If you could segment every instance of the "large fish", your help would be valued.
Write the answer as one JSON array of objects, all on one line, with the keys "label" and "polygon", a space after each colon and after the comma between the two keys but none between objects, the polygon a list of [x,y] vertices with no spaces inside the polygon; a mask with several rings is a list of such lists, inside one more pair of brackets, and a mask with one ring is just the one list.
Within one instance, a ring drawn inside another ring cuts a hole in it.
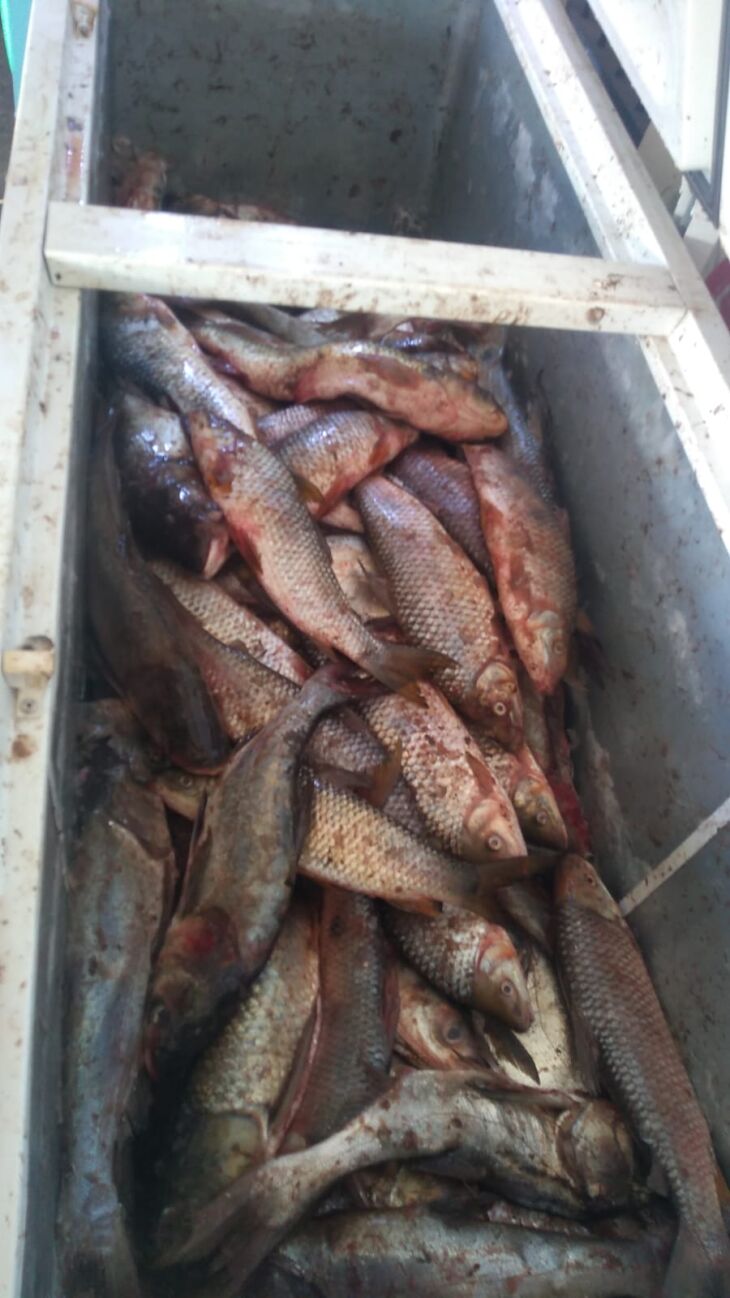
[{"label": "large fish", "polygon": [[188,325],[202,348],[232,365],[248,386],[265,397],[297,403],[348,396],[363,400],[419,429],[435,432],[452,441],[475,440],[501,435],[508,426],[503,413],[487,392],[448,370],[435,369],[414,356],[407,356],[371,342],[336,342],[317,347],[299,347],[286,344],[217,311],[195,311]]},{"label": "large fish", "polygon": [[561,968],[579,1032],[607,1074],[610,1084],[629,1114],[642,1141],[648,1145],[667,1178],[679,1216],[679,1231],[663,1293],[668,1298],[723,1298],[730,1293],[730,1248],[718,1201],[715,1161],[710,1133],[633,934],[594,868],[580,857],[570,855],[561,862],[555,876],[558,946]]},{"label": "large fish", "polygon": [[92,1293],[100,1298],[135,1298],[140,1292],[120,1194],[120,1177],[129,1171],[129,1136],[140,1069],[144,1003],[153,955],[167,917],[175,864],[162,801],[130,780],[123,767],[117,766],[101,782],[97,803],[88,816],[69,871],[67,890],[69,919],[66,937],[63,1121],[64,1170],[58,1223],[64,1291],[70,1294]]},{"label": "large fish", "polygon": [[[310,1030],[319,986],[318,926],[314,908],[295,896],[270,957],[245,1000],[236,1009],[230,1021],[197,1062],[187,1084],[171,1144],[162,1161],[165,1199],[168,1203],[204,1204],[228,1185],[249,1166],[274,1152],[277,1144],[276,1128],[283,1120],[280,1107],[286,1106],[290,1080],[296,1069],[297,1052]],[[288,1102],[295,1099],[296,1085]]]},{"label": "large fish", "polygon": [[476,741],[485,764],[503,787],[512,801],[522,830],[529,841],[558,850],[564,849],[568,843],[567,831],[550,784],[528,747],[524,745],[515,753],[508,751],[486,735],[482,727],[471,725],[470,730]]},{"label": "large fish", "polygon": [[207,578],[214,576],[225,560],[230,548],[228,533],[222,513],[206,491],[178,416],[155,405],[143,397],[125,391],[119,398],[119,416],[115,430],[115,449],[127,506],[136,536],[154,552],[165,555]]},{"label": "large fish", "polygon": [[109,443],[100,445],[94,453],[90,480],[88,518],[90,535],[87,564],[89,620],[104,671],[151,737],[170,759],[189,770],[204,772],[221,768],[229,748],[214,703],[199,668],[186,644],[185,625],[173,598],[144,564],[133,542],[121,509],[118,481]]},{"label": "large fish", "polygon": [[493,584],[494,578],[492,566],[482,531],[479,502],[469,468],[463,461],[453,458],[437,447],[420,443],[405,450],[393,465],[393,473],[402,484],[427,506],[477,567]]},{"label": "large fish", "polygon": [[479,498],[483,530],[494,568],[500,603],[517,651],[537,689],[550,694],[565,675],[577,610],[576,575],[571,547],[562,517],[539,497],[518,467],[503,451],[487,446],[465,448]]},{"label": "large fish", "polygon": [[414,969],[401,961],[398,965],[399,1013],[396,1035],[396,1046],[399,1053],[407,1062],[416,1067],[436,1069],[477,1068],[491,1064],[490,1053],[484,1041],[480,1039],[461,1010],[443,996]]},{"label": "large fish", "polygon": [[230,424],[194,414],[188,421],[193,449],[207,487],[224,512],[232,538],[253,568],[273,602],[296,626],[326,650],[336,650],[355,661],[378,680],[395,689],[445,661],[443,656],[426,650],[381,642],[351,612],[334,575],[327,546],[300,496],[291,473],[272,451],[250,438],[240,435]]},{"label": "large fish", "polygon": [[386,912],[387,929],[408,961],[439,990],[459,1003],[495,1016],[517,1031],[524,1032],[531,1026],[533,1013],[520,958],[508,933],[500,924],[449,907],[439,916],[427,917],[392,908]]},{"label": "large fish", "polygon": [[310,679],[296,696],[251,742],[234,755],[208,800],[176,912],[157,961],[148,999],[146,1042],[147,1062],[153,1074],[168,1070],[171,1064],[198,1054],[214,1033],[219,1015],[231,1009],[244,986],[257,975],[274,944],[291,897],[300,837],[300,800],[299,769],[302,752],[314,724],[325,711],[347,701],[352,694],[337,668],[328,667]]},{"label": "large fish", "polygon": [[504,1298],[508,1294],[525,1298],[656,1298],[666,1254],[666,1232],[648,1232],[636,1239],[615,1239],[581,1233],[577,1226],[564,1233],[485,1221],[466,1205],[461,1215],[444,1214],[437,1200],[433,1211],[393,1210],[335,1213],[305,1225],[275,1251],[245,1292],[248,1298],[350,1298],[356,1294],[393,1298],[415,1295],[423,1298]]},{"label": "large fish", "polygon": [[307,1150],[281,1157],[248,1172],[191,1219],[186,1215],[170,1213],[162,1219],[157,1235],[159,1262],[170,1265],[212,1256],[209,1269],[221,1298],[236,1295],[249,1275],[322,1194],[344,1175],[391,1158],[420,1158],[436,1165],[436,1154],[452,1160],[469,1178],[486,1181],[494,1190],[525,1206],[570,1215],[604,1211],[631,1203],[634,1195],[634,1154],[629,1134],[615,1109],[605,1102],[578,1103],[555,1093],[524,1090],[514,1097],[484,1072],[409,1072],[341,1131]]},{"label": "large fish", "polygon": [[299,1103],[288,1125],[283,1148],[291,1150],[320,1141],[346,1124],[387,1086],[389,1064],[398,1013],[398,986],[375,906],[369,898],[330,887],[324,893],[320,926],[320,1002],[316,1034],[311,1046],[311,1060]]},{"label": "large fish", "polygon": [[545,864],[528,856],[478,865],[460,860],[437,850],[367,802],[344,789],[336,789],[318,779],[312,804],[310,825],[299,860],[300,871],[322,883],[328,883],[387,900],[398,906],[432,915],[438,912],[437,902],[446,902],[480,914],[493,912],[493,892],[496,887],[540,871]]},{"label": "large fish", "polygon": [[448,655],[453,664],[436,672],[435,680],[450,700],[486,728],[490,735],[512,749],[522,741],[522,705],[511,656],[487,582],[430,511],[401,486],[379,475],[368,480],[356,488],[355,496],[374,553],[389,582],[398,619],[406,635],[425,648]]}]

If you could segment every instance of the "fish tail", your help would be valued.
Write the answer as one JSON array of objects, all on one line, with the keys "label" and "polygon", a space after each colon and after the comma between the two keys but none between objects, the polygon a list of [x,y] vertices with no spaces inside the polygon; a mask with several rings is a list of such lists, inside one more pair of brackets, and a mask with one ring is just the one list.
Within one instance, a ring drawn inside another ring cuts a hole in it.
[{"label": "fish tail", "polygon": [[663,1292],[663,1298],[730,1298],[730,1245],[725,1241],[717,1250],[710,1251],[689,1227],[681,1225],[672,1254]]},{"label": "fish tail", "polygon": [[411,682],[424,678],[440,668],[453,666],[453,660],[446,655],[430,650],[400,644],[380,642],[373,638],[373,648],[359,659],[360,663],[373,677],[393,690],[398,691]]}]

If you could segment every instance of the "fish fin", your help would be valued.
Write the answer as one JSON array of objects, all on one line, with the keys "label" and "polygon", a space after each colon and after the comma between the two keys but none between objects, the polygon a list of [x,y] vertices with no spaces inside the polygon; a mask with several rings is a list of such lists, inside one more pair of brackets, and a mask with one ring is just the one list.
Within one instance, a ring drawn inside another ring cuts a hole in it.
[{"label": "fish fin", "polygon": [[730,1298],[730,1245],[715,1255],[711,1255],[692,1231],[686,1225],[681,1224],[671,1257],[662,1292],[665,1298]]},{"label": "fish fin", "polygon": [[483,761],[467,751],[466,756],[467,762],[483,794],[490,798],[494,796],[495,788],[501,789],[501,787],[489,769]]},{"label": "fish fin", "polygon": [[179,898],[176,910],[178,915],[184,915],[190,907],[191,896],[194,880],[196,854],[204,832],[205,811],[208,799],[208,793],[204,792],[196,812],[191,831],[188,849],[188,856],[182,880]]},{"label": "fish fin", "polygon": [[559,854],[532,852],[524,856],[493,860],[478,867],[479,878],[473,894],[464,903],[471,910],[494,923],[495,910],[500,906],[495,895],[497,889],[519,880],[543,873],[550,868]]},{"label": "fish fin", "polygon": [[395,691],[399,690],[410,682],[420,679],[436,670],[454,665],[453,659],[434,651],[406,645],[377,641],[377,647],[362,657],[361,663],[374,677]]},{"label": "fish fin", "polygon": [[442,914],[441,904],[426,897],[407,899],[389,897],[387,899],[388,905],[396,909],[433,918]]},{"label": "fish fin", "polygon": [[304,476],[295,472],[290,469],[290,472],[295,482],[299,496],[305,504],[313,504],[319,509],[323,508],[326,502],[323,494],[318,487]]},{"label": "fish fin", "polygon": [[289,878],[290,885],[296,874],[296,864],[303,849],[311,824],[311,819],[314,790],[314,778],[311,770],[306,765],[300,765],[296,786],[294,832],[294,846],[293,863]]},{"label": "fish fin", "polygon": [[421,708],[428,708],[428,703],[420,690],[418,681],[413,681],[401,687],[398,692],[399,696],[403,698],[407,701]]},{"label": "fish fin", "polygon": [[358,578],[358,582],[365,594],[372,597],[381,604],[395,617],[397,612],[389,583],[386,577],[381,574],[370,572],[360,563],[361,574]]},{"label": "fish fin", "polygon": [[307,761],[317,776],[336,789],[354,791],[363,796],[370,790],[371,778],[368,773],[349,770],[308,756]]},{"label": "fish fin", "polygon": [[295,1061],[270,1126],[269,1143],[269,1156],[286,1151],[281,1149],[293,1126],[304,1096],[320,1033],[322,1020],[322,1008],[321,997],[319,994],[302,1031],[297,1050]]},{"label": "fish fin", "polygon": [[394,790],[402,771],[402,741],[397,740],[393,750],[387,753],[384,759],[372,772],[367,790],[363,795],[370,804],[378,809],[382,809]]},{"label": "fish fin", "polygon": [[508,1063],[529,1077],[539,1086],[541,1081],[539,1071],[532,1056],[513,1031],[493,1016],[484,1014],[479,1015],[473,1014],[472,1018],[477,1022],[481,1020],[480,1027],[487,1040],[490,1047],[497,1059]]}]

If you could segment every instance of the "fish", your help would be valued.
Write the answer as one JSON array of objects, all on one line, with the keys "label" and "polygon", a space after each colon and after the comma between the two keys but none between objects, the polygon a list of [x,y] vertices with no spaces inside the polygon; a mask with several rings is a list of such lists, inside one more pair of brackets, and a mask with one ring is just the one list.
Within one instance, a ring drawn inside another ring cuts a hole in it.
[{"label": "fish", "polygon": [[544,773],[549,777],[553,762],[552,746],[549,726],[545,707],[546,701],[544,696],[538,692],[527,672],[523,668],[519,675],[520,688],[523,702],[524,736],[526,745]]},{"label": "fish", "polygon": [[392,610],[380,599],[383,592],[380,585],[384,580],[380,574],[369,546],[362,536],[350,533],[335,535],[328,535],[326,539],[335,575],[348,603],[358,617],[364,622],[379,619],[388,619]]},{"label": "fish", "polygon": [[349,497],[345,497],[323,515],[321,519],[322,526],[350,533],[364,533],[364,528],[359,513],[352,504]]},{"label": "fish", "polygon": [[461,1010],[443,996],[415,970],[400,960],[397,967],[399,996],[399,1013],[396,1034],[396,1047],[400,1055],[414,1067],[437,1069],[472,1068],[487,1067],[491,1062],[490,1053]]},{"label": "fish", "polygon": [[454,705],[484,726],[490,735],[511,749],[522,743],[522,703],[510,653],[487,581],[429,510],[403,488],[381,475],[366,480],[354,492],[375,558],[388,579],[399,623],[408,637],[424,647],[448,655],[453,664],[434,673],[434,681]]},{"label": "fish", "polygon": [[385,685],[397,689],[444,662],[444,657],[427,650],[380,642],[352,613],[333,574],[328,548],[299,495],[292,474],[273,452],[250,438],[240,435],[231,425],[197,413],[187,420],[195,455],[207,487],[223,511],[233,540],[255,572],[268,595],[289,620],[325,650],[338,652],[351,659]]},{"label": "fish", "polygon": [[418,438],[418,432],[406,424],[394,421],[378,413],[361,410],[335,411],[315,420],[277,444],[276,451],[297,481],[305,484],[309,509],[317,519],[326,516],[357,483],[386,464]]},{"label": "fish", "polygon": [[161,1160],[163,1167],[162,1202],[198,1206],[225,1189],[246,1168],[275,1153],[281,1135],[276,1129],[286,1105],[290,1080],[297,1069],[297,1053],[306,1040],[316,1009],[319,986],[318,916],[314,906],[298,895],[294,897],[267,963],[226,1026],[197,1061],[186,1085],[174,1132]]},{"label": "fish", "polygon": [[469,468],[464,462],[448,455],[439,447],[420,442],[415,446],[407,448],[392,465],[392,473],[400,484],[404,486],[432,512],[452,538],[458,543],[474,564],[494,588],[494,572],[482,531],[479,502]]},{"label": "fish", "polygon": [[131,392],[123,392],[118,399],[119,415],[115,428],[115,450],[126,505],[136,537],[154,552],[177,562],[206,578],[213,577],[225,561],[230,549],[228,533],[222,513],[206,492],[178,416]]},{"label": "fish", "polygon": [[577,1226],[561,1234],[501,1223],[487,1223],[465,1205],[463,1216],[444,1215],[437,1202],[432,1210],[380,1210],[365,1212],[340,1212],[309,1222],[277,1248],[253,1282],[249,1298],[350,1298],[355,1294],[372,1294],[382,1298],[404,1298],[405,1294],[428,1298],[504,1298],[507,1293],[532,1298],[638,1298],[655,1298],[666,1254],[665,1234],[646,1233],[636,1240],[583,1235]]},{"label": "fish", "polygon": [[257,976],[272,949],[290,902],[299,848],[302,795],[299,773],[303,750],[312,728],[322,713],[350,699],[351,690],[338,667],[330,666],[317,673],[251,742],[234,754],[206,804],[176,912],[155,965],[146,1014],[145,1056],[151,1076],[170,1076],[172,1068],[193,1058],[209,1043],[221,1016],[229,1016],[244,988]]},{"label": "fish", "polygon": [[267,446],[275,448],[290,436],[308,426],[320,418],[325,418],[332,413],[349,410],[354,412],[356,408],[345,402],[314,402],[294,404],[281,407],[262,417],[257,422],[257,428],[260,440]]},{"label": "fish", "polygon": [[591,831],[575,786],[571,748],[565,726],[565,689],[563,685],[546,703],[546,716],[551,746],[551,762],[548,777],[554,797],[566,825],[570,850],[584,856],[591,852]]},{"label": "fish", "polygon": [[555,484],[547,456],[543,423],[538,399],[533,396],[529,401],[520,401],[507,357],[493,355],[490,359],[483,358],[480,370],[482,380],[496,396],[509,419],[509,429],[502,445],[528,479],[536,492],[549,506],[555,507],[557,503]]},{"label": "fish", "polygon": [[499,890],[498,900],[509,916],[530,938],[533,943],[551,957],[554,953],[554,946],[552,892],[542,879],[533,879],[515,883]]},{"label": "fish", "polygon": [[175,767],[167,767],[153,773],[149,781],[149,786],[162,800],[165,806],[171,811],[191,822],[195,822],[215,784],[216,777],[192,774]]},{"label": "fish", "polygon": [[131,145],[129,141],[121,136],[112,141],[111,160],[111,180],[114,205],[145,211],[154,211],[162,208],[167,185],[168,165],[164,157],[155,151],[149,150],[139,153]]},{"label": "fish", "polygon": [[336,888],[326,888],[323,895],[320,929],[320,996],[316,1034],[311,1045],[311,1059],[299,1099],[287,1124],[281,1149],[292,1150],[317,1143],[345,1125],[387,1086],[389,1065],[398,1013],[398,984],[374,903],[369,898]]},{"label": "fish", "polygon": [[247,402],[243,389],[235,390],[213,370],[192,336],[165,302],[148,295],[104,294],[100,316],[100,329],[103,348],[115,372],[138,384],[156,398],[167,397],[182,415],[200,409],[215,417],[227,420],[243,434],[252,438],[256,436],[255,415]]},{"label": "fish", "polygon": [[247,1172],[195,1215],[171,1212],[161,1218],[156,1234],[156,1266],[165,1268],[208,1258],[208,1273],[221,1298],[233,1298],[261,1262],[319,1198],[341,1177],[392,1158],[419,1159],[419,1166],[437,1168],[440,1155],[465,1168],[469,1177],[484,1180],[496,1191],[525,1206],[567,1215],[601,1212],[633,1204],[636,1192],[634,1152],[629,1133],[616,1110],[605,1101],[577,1102],[553,1093],[527,1088],[513,1094],[482,1071],[415,1071],[407,1071],[388,1091],[333,1136],[301,1152],[284,1155]]},{"label": "fish", "polygon": [[169,561],[157,560],[150,563],[151,569],[179,601],[214,638],[228,645],[241,646],[261,663],[297,684],[302,684],[311,674],[311,669],[301,656],[261,619],[246,606],[238,603],[215,582],[199,580]]},{"label": "fish", "polygon": [[389,908],[385,913],[386,928],[404,957],[436,988],[459,1004],[493,1015],[518,1032],[526,1032],[532,1023],[533,1012],[520,958],[508,933],[499,923],[447,906],[441,914],[431,917]]},{"label": "fish", "polygon": [[648,1145],[666,1177],[679,1218],[679,1228],[663,1290],[664,1298],[713,1298],[730,1294],[730,1246],[722,1217],[716,1183],[717,1169],[709,1130],[633,934],[593,866],[572,853],[563,858],[555,873],[555,897],[559,962],[585,1058],[604,1069],[612,1089],[630,1117],[640,1139]]},{"label": "fish", "polygon": [[221,768],[228,754],[229,746],[210,693],[199,668],[186,645],[184,624],[177,614],[175,601],[147,568],[137,550],[121,508],[119,484],[110,439],[102,435],[92,457],[88,502],[88,527],[94,543],[88,546],[87,581],[89,622],[104,673],[159,748],[176,764],[195,772],[208,773]]},{"label": "fish", "polygon": [[451,1213],[466,1210],[474,1205],[475,1193],[473,1187],[459,1184],[450,1179],[423,1172],[404,1163],[394,1161],[361,1170],[348,1179],[342,1207],[366,1209],[368,1213],[381,1210],[420,1209],[430,1204],[438,1211]]},{"label": "fish", "polygon": [[509,752],[487,736],[481,727],[470,725],[469,729],[478,746],[484,763],[502,785],[513,803],[519,823],[527,840],[557,850],[564,850],[568,843],[568,834],[550,784],[528,747],[524,745],[515,753]]},{"label": "fish", "polygon": [[98,780],[94,805],[89,807],[78,843],[72,854],[67,880],[68,922],[64,940],[65,972],[64,978],[63,1171],[57,1228],[65,1293],[93,1293],[101,1298],[137,1298],[141,1294],[123,1199],[124,1172],[128,1172],[130,1124],[140,1105],[138,1088],[145,996],[152,960],[168,915],[175,861],[161,800],[131,780],[124,764],[114,759]]},{"label": "fish", "polygon": [[431,367],[415,358],[371,342],[331,342],[318,347],[299,347],[273,340],[262,332],[224,315],[221,311],[199,309],[190,316],[189,328],[203,349],[225,360],[237,370],[248,387],[268,398],[297,403],[348,396],[367,401],[384,412],[421,430],[434,432],[452,441],[475,440],[497,436],[506,431],[508,421],[488,393],[455,374]]},{"label": "fish", "polygon": [[544,864],[530,857],[494,861],[486,865],[475,865],[440,852],[361,798],[345,789],[332,788],[324,779],[315,779],[309,827],[299,860],[300,872],[318,881],[385,899],[398,906],[432,915],[438,912],[437,902],[445,902],[478,913],[492,913],[492,894],[495,888],[518,877],[526,877],[544,868]]},{"label": "fish", "polygon": [[480,502],[482,526],[494,569],[500,604],[520,658],[537,689],[544,694],[552,693],[566,672],[577,611],[577,583],[571,546],[561,516],[540,498],[518,468],[502,450],[488,446],[466,448],[465,452]]}]

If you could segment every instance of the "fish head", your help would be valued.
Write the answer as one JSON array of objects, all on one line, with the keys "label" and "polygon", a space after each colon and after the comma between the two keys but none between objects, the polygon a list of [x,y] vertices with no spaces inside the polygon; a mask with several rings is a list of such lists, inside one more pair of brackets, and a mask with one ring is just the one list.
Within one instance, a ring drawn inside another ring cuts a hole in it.
[{"label": "fish head", "polygon": [[490,925],[482,943],[477,957],[473,983],[473,996],[475,1007],[485,1013],[494,1015],[516,1031],[527,1031],[531,1025],[534,1017],[526,981],[519,956],[506,930],[497,925]]},{"label": "fish head", "polygon": [[203,801],[212,783],[212,777],[198,775],[176,768],[168,768],[154,775],[149,785],[161,798],[167,808],[186,819],[195,821]]},{"label": "fish head", "polygon": [[567,668],[570,644],[563,620],[558,613],[550,609],[541,609],[530,614],[525,623],[526,640],[529,645],[529,660],[525,662],[535,686],[542,692],[550,694],[564,674]]},{"label": "fish head", "polygon": [[508,801],[503,808],[493,797],[484,796],[471,808],[465,820],[465,842],[460,851],[465,857],[478,863],[520,857],[526,854],[525,842],[516,817]]},{"label": "fish head", "polygon": [[528,839],[536,843],[558,850],[564,850],[568,845],[568,834],[556,800],[546,780],[541,780],[528,776],[519,781],[514,793],[514,803],[519,819]]},{"label": "fish head", "polygon": [[555,872],[554,893],[556,906],[571,904],[599,915],[608,920],[621,920],[621,915],[618,906],[593,866],[581,857],[570,853],[562,859]]},{"label": "fish head", "polygon": [[561,1117],[558,1139],[566,1163],[580,1184],[581,1191],[595,1208],[608,1208],[625,1204],[630,1201],[636,1168],[636,1151],[627,1125],[614,1105],[604,1099],[590,1101],[566,1112]]},{"label": "fish head", "polygon": [[522,701],[516,676],[509,664],[492,660],[478,675],[475,682],[475,692],[479,701],[480,719],[487,728],[490,735],[505,747],[512,750],[521,745],[523,734],[523,714]]}]

